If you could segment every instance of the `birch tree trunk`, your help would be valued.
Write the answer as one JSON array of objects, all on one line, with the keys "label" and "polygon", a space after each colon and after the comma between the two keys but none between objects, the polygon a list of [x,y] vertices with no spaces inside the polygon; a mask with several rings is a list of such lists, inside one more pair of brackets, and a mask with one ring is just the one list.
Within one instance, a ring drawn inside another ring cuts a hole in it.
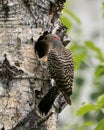
[{"label": "birch tree trunk", "polygon": [[[3,130],[56,130],[57,114],[55,107],[53,107],[50,113],[46,116],[40,114],[37,107],[39,102],[43,97],[49,90],[50,83],[49,80],[46,65],[43,70],[40,64],[39,66],[37,57],[34,52],[34,45],[40,34],[47,30],[48,31],[52,31],[58,23],[59,25],[59,19],[60,13],[63,7],[64,0],[56,0],[56,3],[52,0],[0,0],[0,129]],[[59,100],[55,103],[58,104]]]}]

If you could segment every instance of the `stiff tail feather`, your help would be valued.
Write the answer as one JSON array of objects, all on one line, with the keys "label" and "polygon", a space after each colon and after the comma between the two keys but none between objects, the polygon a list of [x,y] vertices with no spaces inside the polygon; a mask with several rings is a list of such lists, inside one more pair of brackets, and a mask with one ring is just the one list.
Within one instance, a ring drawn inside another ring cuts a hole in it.
[{"label": "stiff tail feather", "polygon": [[40,102],[38,106],[39,110],[42,114],[44,113],[46,115],[48,113],[52,106],[54,101],[56,98],[58,94],[58,89],[56,87],[52,87],[52,88],[44,97]]},{"label": "stiff tail feather", "polygon": [[62,91],[61,92],[69,105],[71,105],[71,103],[70,96],[72,93],[72,91],[70,91],[70,94],[69,96],[69,93],[66,92],[66,93]]}]

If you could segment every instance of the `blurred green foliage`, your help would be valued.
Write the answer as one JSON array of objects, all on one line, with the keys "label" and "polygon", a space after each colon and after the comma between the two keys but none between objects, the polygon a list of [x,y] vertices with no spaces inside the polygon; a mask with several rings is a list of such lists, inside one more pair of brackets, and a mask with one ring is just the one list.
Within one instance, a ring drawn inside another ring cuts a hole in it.
[{"label": "blurred green foliage", "polygon": [[[93,103],[86,104],[80,107],[77,111],[77,116],[81,116],[93,111],[94,111],[94,115],[96,115],[96,113],[102,111],[103,116],[104,117],[104,94],[100,96],[99,96],[96,104],[91,104]],[[96,124],[94,123],[95,126],[97,123],[97,127],[96,125],[95,130],[103,130],[104,128],[104,119],[103,117],[102,119],[101,118],[99,122],[96,122]],[[93,120],[90,122],[94,122],[95,121]],[[89,122],[88,127],[90,124]],[[84,123],[86,123],[85,121]]]},{"label": "blurred green foliage", "polygon": [[102,4],[102,12],[103,10],[102,16],[104,19],[104,1]]},{"label": "blurred green foliage", "polygon": [[69,32],[72,26],[72,21],[69,19],[72,19],[78,23],[79,25],[81,23],[80,19],[70,10],[69,11],[68,2],[70,1],[66,1],[66,3],[64,5],[63,14],[60,19],[62,24],[66,26],[67,28],[67,34]]},{"label": "blurred green foliage", "polygon": [[[92,86],[91,86],[93,90],[90,95],[91,102],[84,103],[80,108],[77,108],[75,114],[76,112],[75,118],[80,118],[81,122],[77,121],[73,122],[73,120],[69,125],[65,126],[63,130],[104,130],[104,54],[100,48],[92,41],[88,39],[88,40],[81,42],[83,41],[78,40],[72,42],[69,48],[72,52],[74,61],[75,74],[74,83],[75,88],[74,89],[74,93],[72,96],[73,103],[75,100],[75,103],[78,102],[78,98],[81,92],[81,90],[84,86],[85,80],[86,80],[86,76],[85,74],[81,75],[81,73],[85,73],[89,68],[93,68],[94,71],[91,74],[93,78],[92,82]],[[81,23],[81,22],[79,18],[68,8],[69,0],[67,0],[64,6],[63,13],[63,14],[61,17],[61,21],[67,28],[67,33],[70,34],[71,27],[73,27],[73,21],[75,21],[78,27]],[[102,19],[104,16],[104,1],[101,6],[101,7],[103,11],[103,15]],[[97,62],[93,64],[93,60]],[[80,36],[79,34],[79,38],[80,40]]]}]

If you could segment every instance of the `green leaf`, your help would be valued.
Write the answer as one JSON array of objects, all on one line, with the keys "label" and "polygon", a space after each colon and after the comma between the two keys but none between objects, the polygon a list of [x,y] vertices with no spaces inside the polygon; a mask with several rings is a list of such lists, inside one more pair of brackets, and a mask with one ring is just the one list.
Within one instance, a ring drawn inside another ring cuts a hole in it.
[{"label": "green leaf", "polygon": [[97,56],[97,57],[99,60],[104,61],[104,58],[101,50],[99,49],[101,48],[96,47],[94,43],[90,41],[86,41],[85,44],[85,46],[89,48],[95,52],[96,52]]},{"label": "green leaf", "polygon": [[104,64],[99,64],[101,65],[98,65],[95,71],[94,76],[94,83],[98,85],[96,86],[102,85],[100,86],[104,86]]},{"label": "green leaf", "polygon": [[102,113],[104,113],[104,108],[101,108]]},{"label": "green leaf", "polygon": [[96,123],[95,122],[91,120],[92,121],[87,121],[83,123],[83,126],[92,126]]},{"label": "green leaf", "polygon": [[63,11],[65,13],[72,17],[79,25],[81,22],[80,20],[73,12],[66,8],[64,8]]},{"label": "green leaf", "polygon": [[100,96],[97,101],[97,106],[98,104],[99,109],[103,107],[104,105],[104,94]]},{"label": "green leaf", "polygon": [[62,24],[64,25],[69,29],[71,29],[72,24],[70,20],[65,16],[62,15],[60,19]]},{"label": "green leaf", "polygon": [[104,65],[103,64],[98,66],[97,67],[95,73],[95,78],[99,78],[100,76],[104,75]]},{"label": "green leaf", "polygon": [[85,114],[91,111],[96,110],[97,110],[96,106],[93,104],[86,104],[84,105],[80,108],[79,109],[76,114],[78,115],[76,116],[80,116]]},{"label": "green leaf", "polygon": [[77,130],[87,130],[87,128],[85,126],[81,126],[76,129]]},{"label": "green leaf", "polygon": [[102,119],[99,123],[95,129],[96,130],[104,130],[104,119]]},{"label": "green leaf", "polygon": [[102,9],[104,9],[104,1],[102,4]]}]

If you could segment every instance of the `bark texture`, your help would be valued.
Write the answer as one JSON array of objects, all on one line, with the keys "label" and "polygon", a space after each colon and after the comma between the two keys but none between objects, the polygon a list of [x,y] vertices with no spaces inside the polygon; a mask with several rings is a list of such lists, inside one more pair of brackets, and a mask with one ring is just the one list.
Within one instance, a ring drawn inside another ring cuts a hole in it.
[{"label": "bark texture", "polygon": [[60,104],[62,107],[64,103],[61,97],[58,98],[55,103],[55,107],[53,107],[51,112],[46,116],[40,114],[38,110],[37,106],[39,102],[42,98],[49,90],[51,86],[50,83],[46,64],[43,59],[44,69],[41,66],[34,52],[34,46],[35,42],[43,31],[53,31],[58,22],[60,25],[59,19],[60,13],[63,6],[64,0],[56,0],[54,3],[54,0],[0,0],[0,129],[3,130],[55,130],[56,128],[57,116],[59,108],[61,109]]}]

